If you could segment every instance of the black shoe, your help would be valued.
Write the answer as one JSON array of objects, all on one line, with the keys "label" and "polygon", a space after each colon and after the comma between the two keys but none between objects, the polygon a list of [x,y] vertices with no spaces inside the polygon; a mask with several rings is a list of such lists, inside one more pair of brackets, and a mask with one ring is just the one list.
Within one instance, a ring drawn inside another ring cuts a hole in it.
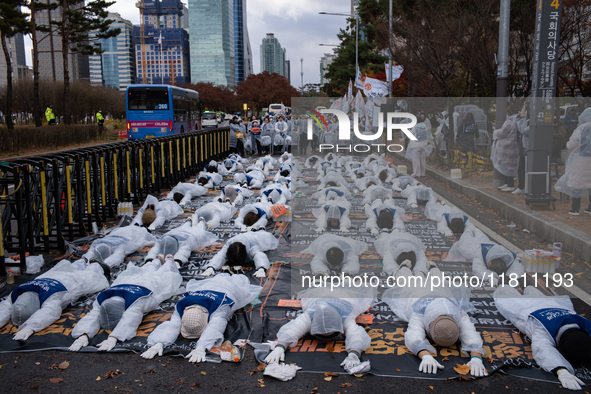
[{"label": "black shoe", "polygon": [[579,216],[579,211],[577,210],[570,209],[568,213],[571,215],[575,216]]}]

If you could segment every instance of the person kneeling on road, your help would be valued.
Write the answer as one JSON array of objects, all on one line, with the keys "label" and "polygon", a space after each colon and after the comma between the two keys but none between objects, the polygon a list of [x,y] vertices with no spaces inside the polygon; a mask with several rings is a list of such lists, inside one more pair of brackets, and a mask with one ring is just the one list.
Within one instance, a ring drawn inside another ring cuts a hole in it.
[{"label": "person kneeling on road", "polygon": [[126,270],[120,274],[109,289],[105,290],[99,294],[93,304],[92,310],[81,319],[75,326],[71,334],[76,339],[70,347],[69,351],[79,351],[82,347],[87,346],[92,338],[102,329],[111,331],[109,337],[98,345],[98,351],[108,351],[113,349],[118,341],[123,342],[136,336],[137,330],[146,314],[158,308],[160,303],[176,294],[182,283],[182,278],[172,257],[160,254],[157,258],[140,268],[129,262]]},{"label": "person kneeling on road", "polygon": [[342,272],[347,275],[355,275],[359,273],[359,256],[366,251],[368,247],[367,243],[331,234],[324,234],[316,239],[309,247],[301,252],[311,254],[314,256],[310,264],[313,275],[328,275],[330,271],[337,272]]},{"label": "person kneeling on road", "polygon": [[210,276],[215,274],[215,270],[220,270],[225,262],[229,265],[242,267],[254,263],[255,272],[254,276],[258,278],[265,277],[270,265],[268,257],[264,252],[276,249],[279,245],[279,241],[270,233],[259,231],[257,232],[249,232],[235,236],[229,239],[223,247],[210,261],[205,267],[205,271],[200,275],[205,276]]},{"label": "person kneeling on road", "polygon": [[192,198],[204,195],[209,191],[205,187],[191,183],[185,183],[179,182],[171,191],[167,196],[168,200],[172,199],[182,207],[192,200]]},{"label": "person kneeling on road", "polygon": [[532,355],[537,364],[546,371],[556,375],[564,388],[572,390],[580,390],[584,383],[576,377],[573,364],[577,365],[589,359],[591,352],[591,321],[579,315],[575,311],[571,300],[566,296],[546,296],[538,289],[533,286],[527,286],[524,290],[522,295],[513,287],[505,285],[497,288],[493,294],[495,304],[502,315],[531,340]]},{"label": "person kneeling on road", "polygon": [[391,231],[405,232],[405,228],[403,220],[405,213],[404,209],[395,205],[394,201],[391,198],[384,201],[377,199],[373,202],[371,206],[366,206],[365,210],[367,218],[366,227],[372,234],[378,234],[380,230],[388,232]]},{"label": "person kneeling on road", "polygon": [[269,219],[273,218],[272,204],[261,202],[259,203],[249,204],[243,207],[239,212],[238,216],[235,221],[235,226],[244,232],[249,231],[264,230],[267,225]]},{"label": "person kneeling on road", "polygon": [[109,287],[110,269],[108,265],[92,258],[89,264],[82,259],[74,263],[65,260],[61,261],[48,271],[40,275],[35,279],[16,287],[6,299],[0,303],[0,327],[4,326],[11,320],[12,324],[19,327],[18,332],[14,335],[13,340],[27,340],[31,335],[44,329],[60,318],[63,309],[83,296],[96,293]]},{"label": "person kneeling on road", "polygon": [[313,209],[312,213],[318,220],[314,223],[317,227],[316,232],[325,232],[329,225],[339,228],[339,231],[344,232],[350,232],[348,230],[351,226],[351,221],[349,217],[351,203],[343,197],[333,200],[328,200],[318,208]]},{"label": "person kneeling on road", "polygon": [[[438,346],[447,347],[454,345],[459,339],[461,343],[461,352],[472,356],[468,364],[472,376],[481,377],[487,375],[482,358],[485,353],[481,336],[476,330],[467,313],[473,307],[470,303],[470,287],[441,286],[431,287],[431,283],[424,287],[412,282],[413,273],[408,264],[404,262],[397,274],[397,286],[385,291],[382,298],[396,315],[408,323],[408,327],[405,333],[405,346],[414,354],[422,360],[419,367],[419,372],[435,374],[444,367],[431,355],[437,353],[427,338],[430,337]],[[433,262],[428,263],[428,276],[426,271],[419,274],[424,280],[428,277],[439,277],[444,284],[441,272]],[[405,278],[403,285],[400,278]]]},{"label": "person kneeling on road", "polygon": [[371,287],[348,287],[343,286],[334,288],[313,287],[299,293],[303,312],[297,318],[282,326],[277,335],[278,342],[274,349],[267,356],[264,361],[268,364],[276,364],[284,360],[286,348],[296,346],[300,338],[309,333],[316,338],[323,341],[336,341],[345,339],[345,344],[348,355],[341,364],[348,372],[361,364],[361,354],[371,345],[371,339],[363,327],[357,324],[355,319],[369,308],[375,301],[376,289]]},{"label": "person kneeling on road", "polygon": [[142,207],[138,211],[132,223],[134,225],[139,226],[143,225],[149,228],[148,230],[152,231],[162,226],[167,220],[171,220],[185,212],[176,201],[164,200],[166,201],[158,201],[156,197],[149,195],[146,199]]},{"label": "person kneeling on road", "polygon": [[426,217],[437,222],[437,231],[446,236],[458,235],[463,234],[466,228],[469,228],[475,232],[476,229],[467,216],[465,216],[461,210],[456,207],[453,207],[430,201],[426,205],[424,212]]},{"label": "person kneeling on road", "polygon": [[426,248],[422,241],[414,235],[407,233],[382,233],[374,243],[375,249],[383,259],[383,271],[389,276],[395,274],[399,269],[403,263],[408,264],[409,269],[416,273],[425,272],[428,261],[425,254]]},{"label": "person kneeling on road", "polygon": [[236,209],[231,203],[221,203],[213,202],[205,205],[195,211],[191,218],[192,224],[193,226],[197,226],[199,222],[205,222],[208,230],[219,227],[221,222],[226,222],[231,219],[236,211]]},{"label": "person kneeling on road", "polygon": [[194,279],[189,281],[186,287],[187,291],[182,299],[177,302],[172,316],[170,320],[158,326],[148,337],[147,344],[151,347],[140,356],[146,359],[152,359],[155,355],[162,356],[164,348],[173,344],[179,335],[188,339],[198,339],[195,348],[186,357],[191,362],[204,362],[206,358],[206,351],[222,344],[226,327],[228,322],[236,311],[252,302],[259,294],[262,288],[251,284],[245,275],[220,274],[214,277],[198,281]]}]

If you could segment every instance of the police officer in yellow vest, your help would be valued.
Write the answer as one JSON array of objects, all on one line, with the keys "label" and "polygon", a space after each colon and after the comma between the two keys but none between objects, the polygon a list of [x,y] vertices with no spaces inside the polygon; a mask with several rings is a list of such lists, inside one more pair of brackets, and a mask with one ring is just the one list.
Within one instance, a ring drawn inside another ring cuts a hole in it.
[{"label": "police officer in yellow vest", "polygon": [[99,127],[99,131],[102,131],[103,129],[104,118],[100,109],[96,114],[96,120]]},{"label": "police officer in yellow vest", "polygon": [[46,108],[45,114],[48,125],[54,125],[56,124],[55,115],[53,111],[52,107],[51,105]]}]

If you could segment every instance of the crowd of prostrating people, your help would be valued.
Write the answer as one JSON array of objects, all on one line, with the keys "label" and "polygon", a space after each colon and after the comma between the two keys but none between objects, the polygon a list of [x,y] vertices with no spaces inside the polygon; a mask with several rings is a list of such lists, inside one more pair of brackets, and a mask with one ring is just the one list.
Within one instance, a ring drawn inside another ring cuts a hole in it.
[{"label": "crowd of prostrating people", "polygon": [[[578,390],[583,383],[575,376],[573,367],[588,359],[591,352],[591,322],[576,313],[569,298],[544,296],[537,288],[529,286],[522,293],[500,280],[502,275],[525,273],[520,258],[505,247],[492,241],[458,208],[442,204],[431,189],[408,176],[382,157],[372,154],[365,158],[340,156],[330,153],[324,157],[310,156],[302,164],[285,151],[279,156],[266,156],[249,161],[234,153],[221,162],[211,161],[192,183],[179,183],[162,200],[150,195],[128,226],[118,227],[93,242],[83,257],[75,261],[63,260],[34,280],[15,287],[9,297],[0,303],[0,327],[10,322],[19,328],[13,339],[23,341],[57,321],[64,308],[81,297],[96,294],[91,311],[79,320],[72,331],[71,352],[92,344],[100,351],[111,351],[117,344],[134,338],[145,315],[179,292],[183,280],[178,270],[187,264],[191,254],[216,243],[219,238],[212,232],[223,223],[231,223],[242,232],[226,241],[219,251],[203,265],[199,275],[185,283],[186,292],[176,304],[172,317],[155,328],[148,337],[148,349],[140,355],[147,360],[160,355],[180,337],[196,340],[194,349],[186,356],[190,362],[204,362],[208,350],[222,344],[227,323],[235,311],[252,303],[263,288],[250,282],[263,282],[271,265],[266,252],[279,248],[279,240],[267,230],[267,223],[274,219],[274,205],[290,203],[292,190],[297,187],[308,192],[312,187],[303,182],[303,172],[315,171],[319,184],[311,196],[317,200],[318,208],[314,210],[316,232],[323,233],[302,252],[312,255],[310,272],[320,278],[333,274],[354,276],[360,273],[359,256],[369,248],[367,243],[346,236],[352,225],[349,217],[352,193],[362,194],[366,220],[365,230],[374,237],[373,246],[382,259],[383,271],[390,277],[443,277],[436,263],[427,259],[425,246],[421,239],[405,231],[406,210],[423,206],[425,216],[437,223],[437,230],[445,236],[461,236],[448,252],[448,261],[470,261],[473,275],[488,279],[498,311],[532,340],[533,357],[543,369],[556,375],[564,387]],[[393,286],[380,296],[397,316],[408,323],[405,335],[405,346],[421,360],[419,371],[435,375],[442,368],[432,343],[442,347],[454,346],[460,341],[462,352],[470,356],[470,373],[477,377],[485,376],[483,339],[470,319],[470,288]],[[363,352],[371,345],[371,337],[355,319],[377,302],[377,289],[343,285],[333,288],[313,286],[299,293],[303,313],[280,328],[265,360],[268,366],[296,371],[283,363],[286,351],[307,334],[324,341],[344,340],[347,355],[341,364],[348,373],[364,372]],[[193,199],[211,200],[196,209],[186,223],[170,230],[157,239],[151,232],[183,213],[183,208]],[[123,265],[126,256],[148,246],[152,247],[141,263],[128,262],[125,269],[113,279],[110,269]],[[92,340],[101,329],[110,333],[107,339],[99,343]],[[246,204],[244,198],[256,194],[256,203]],[[253,272],[251,281],[242,268]],[[223,187],[224,177],[234,182]],[[204,196],[215,189],[215,196]]]}]

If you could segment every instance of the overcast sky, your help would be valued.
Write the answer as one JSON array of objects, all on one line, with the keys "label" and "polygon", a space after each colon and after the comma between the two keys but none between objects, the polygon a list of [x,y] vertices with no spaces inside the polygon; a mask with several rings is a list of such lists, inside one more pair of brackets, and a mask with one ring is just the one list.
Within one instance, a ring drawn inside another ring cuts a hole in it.
[{"label": "overcast sky", "polygon": [[[320,72],[319,63],[323,53],[332,53],[332,47],[321,46],[317,44],[338,44],[337,34],[340,28],[345,28],[347,18],[342,16],[319,15],[320,12],[350,13],[350,0],[344,0],[246,0],[247,8],[247,24],[253,56],[254,73],[260,73],[260,44],[267,33],[274,33],[280,43],[287,51],[287,57],[291,62],[291,81],[292,85],[299,88],[301,83],[301,67],[300,58],[304,59],[304,83],[320,83]],[[109,8],[109,11],[118,13],[135,24],[139,24],[139,11],[135,6],[135,0],[119,0]],[[31,65],[31,39],[25,39],[27,64]],[[182,1],[187,5],[187,0]]]}]

